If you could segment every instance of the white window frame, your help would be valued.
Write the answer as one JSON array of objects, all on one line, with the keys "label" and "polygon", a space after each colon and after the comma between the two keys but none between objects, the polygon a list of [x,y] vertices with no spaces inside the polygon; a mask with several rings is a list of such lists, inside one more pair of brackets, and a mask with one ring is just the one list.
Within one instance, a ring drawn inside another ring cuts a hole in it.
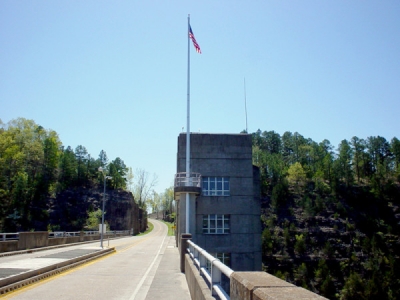
[{"label": "white window frame", "polygon": [[202,177],[202,192],[203,196],[230,196],[230,178],[228,177],[214,176],[206,176]]},{"label": "white window frame", "polygon": [[214,214],[209,214],[207,215],[203,215],[203,223],[202,228],[203,234],[229,234],[230,232],[230,215]]},{"label": "white window frame", "polygon": [[[218,259],[224,264],[229,267],[231,267],[231,253],[210,253],[212,256]],[[206,266],[207,270],[211,273],[211,262],[207,260],[207,264]]]}]

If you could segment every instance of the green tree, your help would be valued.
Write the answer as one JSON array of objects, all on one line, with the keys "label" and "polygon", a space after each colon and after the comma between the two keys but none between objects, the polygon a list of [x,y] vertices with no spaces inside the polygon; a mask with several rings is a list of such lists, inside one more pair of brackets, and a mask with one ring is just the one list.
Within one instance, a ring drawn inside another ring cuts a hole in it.
[{"label": "green tree", "polygon": [[386,140],[385,138],[379,136],[375,137],[372,136],[367,138],[367,146],[371,159],[373,172],[376,172],[378,168],[378,164],[385,165],[387,165],[384,163],[388,161],[385,159],[392,156],[389,143]]},{"label": "green tree", "polygon": [[273,254],[274,242],[270,230],[267,228],[265,228],[262,233],[262,246],[264,255],[267,254]]},{"label": "green tree", "polygon": [[28,225],[26,221],[22,217],[28,215],[29,205],[29,187],[28,174],[21,170],[16,176],[13,181],[14,181],[12,189],[12,202],[8,209],[8,214],[6,218],[4,229],[11,232],[15,232],[20,230]]},{"label": "green tree", "polygon": [[84,177],[86,177],[85,166],[87,162],[88,157],[88,153],[86,148],[82,145],[78,145],[75,150],[75,154],[77,163],[77,179],[78,185],[85,183],[87,178]]},{"label": "green tree", "polygon": [[354,155],[353,159],[353,163],[357,177],[357,182],[360,182],[362,166],[362,161],[363,153],[365,148],[364,145],[363,140],[361,140],[357,137],[355,136],[351,139],[351,143]]},{"label": "green tree", "polygon": [[338,176],[338,178],[344,180],[345,183],[347,187],[351,185],[353,181],[352,161],[353,157],[353,152],[348,141],[347,140],[343,140],[340,144],[338,149],[339,151],[338,159],[336,161],[336,167],[335,171]]},{"label": "green tree", "polygon": [[61,153],[60,148],[61,144],[55,131],[50,131],[48,135],[44,140],[43,145],[44,156],[43,167],[43,173],[42,177],[45,193],[50,192],[54,195],[56,191],[55,187],[57,182],[59,158]]},{"label": "green tree", "polygon": [[283,181],[280,181],[274,186],[272,190],[271,201],[271,206],[275,211],[285,206],[289,197],[289,193],[288,186],[286,180],[281,180]]},{"label": "green tree", "polygon": [[296,152],[296,146],[294,142],[293,134],[292,133],[287,131],[283,134],[281,139],[282,141],[282,153],[285,163],[289,165],[297,161]]},{"label": "green tree", "polygon": [[59,181],[60,189],[64,189],[67,187],[71,186],[76,181],[77,175],[76,171],[77,167],[77,163],[75,154],[73,150],[69,145],[61,154],[59,162]]},{"label": "green tree", "polygon": [[365,285],[362,280],[360,275],[359,274],[355,272],[351,272],[349,277],[346,280],[343,288],[340,294],[340,299],[343,300],[351,300],[366,299],[364,296]]},{"label": "green tree", "polygon": [[323,253],[329,258],[331,258],[334,254],[334,250],[330,242],[328,241],[326,241],[326,242],[323,249]]},{"label": "green tree", "polygon": [[285,226],[283,234],[284,239],[284,243],[286,247],[289,247],[291,243],[291,237],[290,233],[289,228],[288,226]]},{"label": "green tree", "polygon": [[98,230],[101,223],[102,215],[102,211],[100,208],[95,211],[89,211],[88,214],[88,219],[87,217],[85,228],[88,230]]},{"label": "green tree", "polygon": [[331,275],[329,273],[324,279],[320,287],[321,294],[329,299],[334,299],[336,294],[336,290],[335,286],[334,281]]},{"label": "green tree", "polygon": [[392,154],[393,152],[394,158],[393,160],[394,162],[395,171],[397,175],[397,179],[400,183],[400,140],[395,137],[391,140],[390,147]]},{"label": "green tree", "polygon": [[297,285],[301,286],[304,288],[309,288],[307,287],[308,275],[308,271],[307,267],[305,263],[302,263],[294,272],[294,277]]},{"label": "green tree", "polygon": [[167,218],[170,222],[171,216],[170,216],[173,212],[174,192],[174,187],[170,187],[166,189],[165,190],[160,196],[161,200],[161,207],[163,211],[164,215],[163,214],[163,219],[165,219]]},{"label": "green tree", "polygon": [[302,255],[304,254],[306,250],[306,246],[305,237],[303,234],[298,234],[300,235],[295,235],[295,239],[296,239],[295,243],[294,248],[297,254]]},{"label": "green tree", "polygon": [[[265,157],[265,162],[261,167],[262,180],[264,180],[270,182],[270,189],[274,185],[283,180],[285,176],[286,167],[281,154],[266,154]],[[266,189],[263,191],[267,191]]]},{"label": "green tree", "polygon": [[287,178],[290,184],[294,185],[294,186],[299,194],[301,190],[304,186],[306,182],[307,177],[305,172],[302,166],[299,162],[297,162],[290,166],[288,170],[288,174]]},{"label": "green tree", "polygon": [[315,272],[315,279],[318,283],[322,283],[325,278],[330,274],[329,269],[327,265],[326,260],[322,259],[318,262],[318,266]]},{"label": "green tree", "polygon": [[322,167],[325,180],[329,181],[331,187],[332,189],[332,182],[333,178],[332,177],[334,161],[333,154],[329,153],[328,153],[323,157]]},{"label": "green tree", "polygon": [[108,162],[108,158],[106,152],[103,150],[101,150],[99,156],[100,166],[104,168],[107,166]]},{"label": "green tree", "polygon": [[267,152],[271,154],[277,154],[281,152],[281,139],[279,134],[273,131],[264,131],[262,134],[263,141],[261,145],[260,145],[262,150]]},{"label": "green tree", "polygon": [[116,159],[111,162],[108,166],[108,173],[112,178],[111,182],[112,188],[117,189],[119,188],[124,189],[126,188],[126,181],[125,177],[128,170],[123,160],[118,157]]}]

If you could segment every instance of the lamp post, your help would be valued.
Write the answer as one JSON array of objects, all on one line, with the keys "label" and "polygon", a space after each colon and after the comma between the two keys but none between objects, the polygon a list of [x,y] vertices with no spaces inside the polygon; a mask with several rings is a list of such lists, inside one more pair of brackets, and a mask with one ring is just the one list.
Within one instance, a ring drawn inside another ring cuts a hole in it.
[{"label": "lamp post", "polygon": [[105,174],[105,170],[101,167],[99,167],[98,170],[99,172],[103,173],[104,181],[103,201],[102,206],[102,215],[101,232],[101,248],[103,248],[103,244],[104,226],[104,217],[105,205],[105,201],[106,183],[106,179],[110,179],[113,177],[109,176],[106,176]]}]

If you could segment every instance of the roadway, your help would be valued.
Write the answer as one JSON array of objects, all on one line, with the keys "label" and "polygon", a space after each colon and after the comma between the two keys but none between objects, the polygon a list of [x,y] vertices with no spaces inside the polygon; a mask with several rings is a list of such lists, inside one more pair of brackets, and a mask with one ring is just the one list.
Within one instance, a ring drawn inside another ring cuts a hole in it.
[{"label": "roadway", "polygon": [[[146,235],[123,238],[107,241],[103,245],[116,248],[116,252],[56,275],[27,286],[5,295],[0,298],[4,299],[25,300],[44,300],[83,299],[87,300],[96,299],[146,300],[171,299],[191,299],[184,274],[179,271],[179,253],[175,245],[175,238],[167,235],[167,226],[161,222],[154,220],[150,220],[154,225],[153,231]],[[99,246],[99,241],[94,243],[13,256],[0,257],[0,267],[4,265],[21,264],[24,260],[27,269],[29,260],[37,261],[39,257],[55,255],[56,253],[81,250],[85,251]]]}]

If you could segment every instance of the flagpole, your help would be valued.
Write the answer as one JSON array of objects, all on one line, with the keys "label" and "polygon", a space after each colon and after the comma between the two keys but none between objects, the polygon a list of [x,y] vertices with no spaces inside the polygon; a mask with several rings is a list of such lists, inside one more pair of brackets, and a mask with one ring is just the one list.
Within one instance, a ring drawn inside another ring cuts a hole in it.
[{"label": "flagpole", "polygon": [[[187,182],[189,185],[190,171],[190,40],[189,36],[190,26],[190,14],[188,14],[188,27],[187,31],[188,45],[188,55],[187,78],[187,122],[186,145],[186,172]],[[190,200],[189,193],[186,193],[186,233],[190,233],[190,228],[189,226],[190,220],[189,216],[190,212]]]},{"label": "flagpole", "polygon": [[246,82],[244,77],[244,88],[245,104],[245,112],[246,128],[246,134],[248,134],[248,130],[247,117],[247,107],[246,92]]}]

